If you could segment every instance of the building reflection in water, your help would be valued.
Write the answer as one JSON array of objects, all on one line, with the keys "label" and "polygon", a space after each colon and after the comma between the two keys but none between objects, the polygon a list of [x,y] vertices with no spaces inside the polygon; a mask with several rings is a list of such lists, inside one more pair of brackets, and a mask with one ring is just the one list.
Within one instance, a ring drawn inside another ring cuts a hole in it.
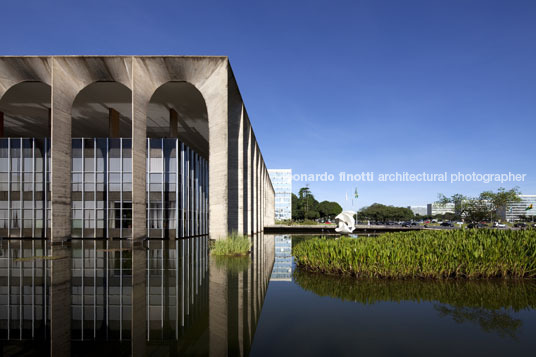
[{"label": "building reflection in water", "polygon": [[129,241],[75,240],[64,246],[51,246],[49,242],[38,240],[4,240],[0,247],[0,337],[3,355],[49,351],[55,355],[92,355],[98,353],[143,355],[155,353],[171,356],[181,354],[237,354],[246,355],[249,351],[266,292],[274,260],[274,241],[272,236],[253,236],[254,243],[250,257],[217,259],[208,255],[209,238],[202,237],[172,241],[152,240],[133,246]]},{"label": "building reflection in water", "polygon": [[276,235],[275,238],[275,260],[273,269],[270,281],[292,281],[292,266],[293,262],[292,253],[292,240],[290,235]]}]

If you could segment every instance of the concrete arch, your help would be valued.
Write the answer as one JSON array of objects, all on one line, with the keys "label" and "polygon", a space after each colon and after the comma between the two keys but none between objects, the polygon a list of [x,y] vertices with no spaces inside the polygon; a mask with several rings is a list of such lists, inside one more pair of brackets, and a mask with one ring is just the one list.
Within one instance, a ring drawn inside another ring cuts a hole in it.
[{"label": "concrete arch", "polygon": [[[224,235],[228,230],[227,219],[228,197],[227,167],[228,159],[227,151],[228,137],[228,94],[226,90],[228,81],[228,57],[135,57],[132,64],[133,80],[133,171],[140,172],[145,169],[146,146],[144,141],[147,136],[146,127],[148,102],[159,87],[170,81],[187,82],[194,86],[202,95],[206,103],[209,129],[209,164],[209,185],[210,208],[209,217],[210,236],[216,237]],[[139,239],[146,236],[145,212],[146,196],[143,192],[146,184],[146,175],[133,175],[133,239]]]},{"label": "concrete arch", "polygon": [[33,81],[25,80],[12,85],[0,98],[0,136],[31,137],[45,137],[50,136],[51,87],[46,83],[39,81]]},{"label": "concrete arch", "polygon": [[[177,137],[183,142],[207,159],[209,155],[209,144],[208,113],[205,99],[202,94],[195,85],[185,81],[168,81],[157,88],[152,95],[147,105],[147,137]],[[173,124],[175,132],[171,133]],[[170,123],[173,119],[174,123]]]},{"label": "concrete arch", "polygon": [[[168,81],[157,88],[152,95],[146,109],[148,148],[148,165],[147,200],[148,238],[181,238],[194,235],[207,234],[206,229],[208,205],[207,176],[209,153],[209,131],[207,105],[202,93],[191,83],[184,81]],[[172,213],[164,207],[174,206],[176,210]],[[167,169],[175,164],[176,172],[172,172]],[[160,167],[161,158],[165,158]],[[157,181],[162,178],[162,185]]]},{"label": "concrete arch", "polygon": [[0,59],[0,72],[3,76],[0,76],[0,99],[12,87],[22,82],[28,81],[31,82],[42,82],[50,86],[52,85],[51,72],[51,58],[47,57],[5,57]]},{"label": "concrete arch", "polygon": [[129,57],[52,57],[52,71],[53,75],[52,88],[51,170],[52,226],[51,236],[53,241],[59,241],[70,238],[71,234],[71,161],[72,106],[78,94],[86,87],[95,82],[102,81],[111,81],[120,82],[132,90],[131,77],[132,70],[131,65],[133,60]]},{"label": "concrete arch", "polygon": [[[129,87],[120,82],[112,81],[93,81],[78,92],[71,105],[72,137],[131,137],[132,128],[132,92]],[[116,121],[117,127],[117,133],[112,133],[109,126],[111,120]]]}]

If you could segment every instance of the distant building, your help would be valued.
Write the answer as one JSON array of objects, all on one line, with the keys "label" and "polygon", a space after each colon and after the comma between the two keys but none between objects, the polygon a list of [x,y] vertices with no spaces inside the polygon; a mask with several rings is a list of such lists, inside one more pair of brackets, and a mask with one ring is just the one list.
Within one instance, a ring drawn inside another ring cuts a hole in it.
[{"label": "distant building", "polygon": [[423,206],[409,206],[408,207],[415,215],[426,216],[428,212],[427,206]]},{"label": "distant building", "polygon": [[[505,212],[503,212],[502,218],[510,222],[522,219],[526,217],[529,220],[536,220],[536,195],[519,195],[522,201],[518,202],[513,202],[509,203],[507,207]],[[532,205],[533,209],[528,209]]]},{"label": "distant building", "polygon": [[432,203],[427,205],[427,214],[428,216],[441,215],[448,213],[455,213],[455,207],[454,203],[438,204],[440,203]]},{"label": "distant building", "polygon": [[270,169],[268,171],[275,193],[275,220],[286,220],[291,219],[292,205],[292,169]]},{"label": "distant building", "polygon": [[292,273],[292,240],[290,236],[286,235],[279,236],[275,236],[275,259],[270,280],[273,281],[291,281]]}]

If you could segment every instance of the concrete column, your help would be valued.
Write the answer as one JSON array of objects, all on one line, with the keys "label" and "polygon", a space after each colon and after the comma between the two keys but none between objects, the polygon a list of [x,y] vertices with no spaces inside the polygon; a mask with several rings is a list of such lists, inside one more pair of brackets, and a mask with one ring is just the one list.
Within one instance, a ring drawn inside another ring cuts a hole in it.
[{"label": "concrete column", "polygon": [[248,127],[246,135],[247,141],[246,156],[246,176],[245,180],[247,184],[246,191],[247,191],[246,196],[247,207],[245,207],[246,211],[246,217],[245,217],[247,229],[247,234],[251,235],[253,230],[252,221],[253,186],[252,169],[253,160],[252,149],[252,131],[248,121]]},{"label": "concrete column", "polygon": [[4,137],[4,113],[2,112],[0,112],[0,137]]},{"label": "concrete column", "polygon": [[146,290],[147,286],[146,275],[147,255],[145,248],[135,241],[135,245],[132,249],[132,297],[131,320],[131,346],[132,356],[146,356],[147,326],[147,319],[146,321],[147,311]]},{"label": "concrete column", "polygon": [[243,233],[249,235],[250,231],[248,223],[249,217],[248,213],[250,209],[249,200],[249,177],[248,173],[250,160],[249,159],[249,144],[250,140],[249,135],[249,130],[250,130],[247,116],[244,116],[242,124],[242,137],[243,135],[242,143],[243,147],[242,152],[243,157],[242,162],[243,162],[242,177],[242,193],[243,191],[242,200],[242,209],[243,215],[242,219],[243,229]]},{"label": "concrete column", "polygon": [[144,75],[144,64],[138,58],[134,58],[132,62],[132,83],[133,87],[132,96],[132,235],[131,240],[139,240],[147,237],[146,196],[146,166],[147,144],[146,125],[147,117],[146,108],[152,94],[146,92],[145,88],[151,88],[152,84],[148,76]]},{"label": "concrete column", "polygon": [[218,239],[225,238],[228,232],[229,182],[228,176],[229,172],[229,140],[228,91],[228,78],[230,70],[227,61],[225,64],[225,71],[214,71],[210,78],[212,91],[203,92],[207,106],[209,122],[209,204],[209,234],[212,239]]},{"label": "concrete column", "polygon": [[244,106],[241,99],[236,82],[231,73],[228,73],[228,80],[228,150],[228,232],[236,231],[240,233],[242,229],[240,224],[242,212],[241,195],[241,186],[242,181],[241,174],[241,166],[243,166],[242,157],[242,140],[241,133],[244,110]]},{"label": "concrete column", "polygon": [[260,178],[261,178],[259,186],[260,194],[261,200],[260,198],[259,217],[259,231],[263,232],[263,220],[264,208],[263,204],[264,200],[264,174],[263,167],[264,163],[261,154],[261,159],[259,171]]},{"label": "concrete column", "polygon": [[237,337],[238,349],[237,354],[241,356],[245,356],[244,335],[244,323],[245,309],[246,305],[244,301],[244,293],[248,287],[245,285],[244,276],[244,272],[238,272],[238,284],[237,305],[238,309],[237,314]]},{"label": "concrete column", "polygon": [[50,356],[70,356],[71,354],[71,290],[71,273],[72,253],[70,246],[52,245],[51,254],[54,258],[51,262],[50,279]]},{"label": "concrete column", "polygon": [[209,356],[224,356],[228,355],[228,276],[225,267],[218,266],[212,256],[210,256],[209,265]]},{"label": "concrete column", "polygon": [[244,153],[244,122],[245,120],[244,115],[245,109],[242,104],[242,109],[240,121],[239,125],[237,145],[238,145],[238,153],[237,182],[237,203],[238,207],[237,211],[237,232],[240,234],[245,234],[243,221],[244,217]]},{"label": "concrete column", "polygon": [[57,58],[53,58],[52,84],[51,123],[51,239],[52,242],[65,240],[71,236],[71,151],[72,147],[71,132],[71,114],[72,104],[79,89],[72,86],[73,78],[63,67]]},{"label": "concrete column", "polygon": [[266,168],[267,167],[263,166],[263,190],[263,230],[264,232],[264,227],[266,223],[266,195],[267,189],[266,191],[267,181],[267,173]]},{"label": "concrete column", "polygon": [[263,198],[263,185],[264,181],[262,171],[263,162],[262,155],[260,155],[261,161],[260,159],[259,166],[259,232],[262,232],[263,228],[262,224],[263,220],[263,204],[262,206]]},{"label": "concrete column", "polygon": [[109,137],[112,138],[116,138],[120,137],[120,115],[118,111],[112,108],[109,108]]},{"label": "concrete column", "polygon": [[262,203],[261,208],[262,212],[261,219],[261,230],[264,231],[265,215],[265,205],[266,195],[265,197],[266,191],[266,173],[265,168],[263,162],[262,169],[262,180],[263,178],[262,185]]},{"label": "concrete column", "polygon": [[172,138],[178,138],[178,113],[172,108],[170,108],[169,111],[170,116],[169,117],[169,137]]},{"label": "concrete column", "polygon": [[270,180],[268,175],[267,180],[267,188],[266,197],[267,195],[266,201],[267,199],[266,206],[266,220],[265,224],[267,225],[271,225],[275,224],[275,193],[273,189],[273,187]]},{"label": "concrete column", "polygon": [[261,183],[260,170],[261,162],[262,156],[261,158],[260,151],[257,143],[256,147],[258,158],[256,166],[256,175],[257,179],[256,186],[257,193],[256,214],[256,220],[257,224],[256,226],[257,232],[260,232],[260,216],[261,194],[261,189],[260,191]]},{"label": "concrete column", "polygon": [[258,158],[257,153],[255,142],[252,142],[252,168],[251,166],[252,173],[252,232],[253,234],[257,233],[257,181],[258,181],[256,168],[257,166],[257,162]]}]

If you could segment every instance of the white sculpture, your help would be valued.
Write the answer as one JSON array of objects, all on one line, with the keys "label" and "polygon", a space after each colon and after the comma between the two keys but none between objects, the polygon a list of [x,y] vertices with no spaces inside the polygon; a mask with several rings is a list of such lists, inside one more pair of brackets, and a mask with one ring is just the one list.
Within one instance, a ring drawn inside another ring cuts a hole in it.
[{"label": "white sculpture", "polygon": [[344,211],[335,217],[335,221],[338,227],[334,230],[339,233],[346,234],[351,234],[355,229],[355,221],[354,216],[356,213],[352,211]]}]

